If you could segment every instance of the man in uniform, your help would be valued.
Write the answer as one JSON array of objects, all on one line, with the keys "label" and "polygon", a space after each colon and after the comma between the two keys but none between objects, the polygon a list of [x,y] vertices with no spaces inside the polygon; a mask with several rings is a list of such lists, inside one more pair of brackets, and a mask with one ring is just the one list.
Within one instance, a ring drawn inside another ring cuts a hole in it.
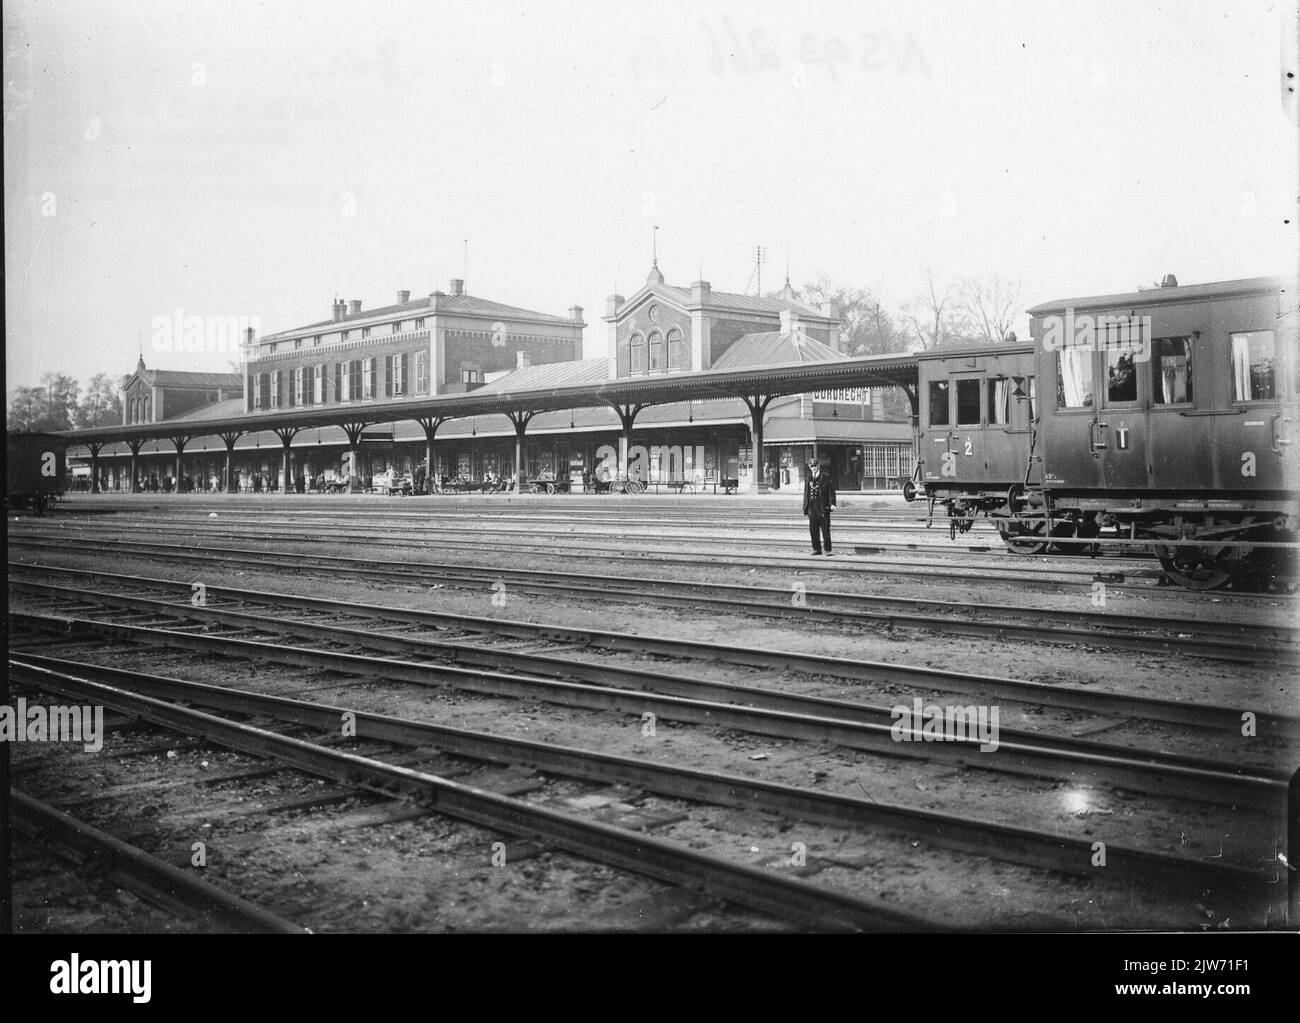
[{"label": "man in uniform", "polygon": [[827,556],[832,556],[832,547],[830,529],[831,512],[836,506],[836,493],[826,465],[815,458],[809,462],[810,474],[805,483],[803,503],[803,513],[808,517],[813,555],[821,555],[824,551]]}]

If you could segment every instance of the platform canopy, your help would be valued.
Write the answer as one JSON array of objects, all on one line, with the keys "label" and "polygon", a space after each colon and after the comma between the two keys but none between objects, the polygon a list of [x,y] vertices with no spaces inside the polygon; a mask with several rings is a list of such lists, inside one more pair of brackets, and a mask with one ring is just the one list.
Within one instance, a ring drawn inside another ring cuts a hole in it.
[{"label": "platform canopy", "polygon": [[[755,395],[778,396],[843,388],[899,386],[915,401],[917,366],[915,355],[901,354],[732,369],[721,366],[705,371],[602,380],[592,360],[533,367],[509,374],[471,392],[401,400],[385,400],[268,410],[209,418],[193,415],[154,423],[100,427],[63,432],[70,444],[93,444],[183,436],[190,437],[364,423],[368,425],[420,419],[455,419],[495,413],[556,411],[604,406],[642,406]],[[576,367],[569,376],[560,367]]]}]

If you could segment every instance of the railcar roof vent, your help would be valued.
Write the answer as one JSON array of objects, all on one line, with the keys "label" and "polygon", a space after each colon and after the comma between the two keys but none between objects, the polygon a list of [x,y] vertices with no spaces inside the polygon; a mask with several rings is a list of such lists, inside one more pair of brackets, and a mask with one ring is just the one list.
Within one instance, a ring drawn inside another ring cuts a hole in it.
[{"label": "railcar roof vent", "polygon": [[1178,282],[1176,276],[1173,274],[1166,274],[1161,281],[1161,288],[1169,288],[1178,286]]}]

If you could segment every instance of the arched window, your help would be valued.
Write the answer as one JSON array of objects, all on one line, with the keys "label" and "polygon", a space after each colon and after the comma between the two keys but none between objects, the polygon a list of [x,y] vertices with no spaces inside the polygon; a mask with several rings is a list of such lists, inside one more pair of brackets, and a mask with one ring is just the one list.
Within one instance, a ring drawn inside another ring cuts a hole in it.
[{"label": "arched window", "polygon": [[630,339],[631,353],[630,373],[635,374],[644,374],[647,370],[647,356],[645,338],[639,333],[634,333]]},{"label": "arched window", "polygon": [[665,353],[663,337],[657,330],[649,334],[650,372],[664,372],[666,367],[665,360]]},{"label": "arched window", "polygon": [[683,334],[675,328],[669,331],[667,339],[668,363],[668,370],[683,370],[687,368],[686,357]]}]

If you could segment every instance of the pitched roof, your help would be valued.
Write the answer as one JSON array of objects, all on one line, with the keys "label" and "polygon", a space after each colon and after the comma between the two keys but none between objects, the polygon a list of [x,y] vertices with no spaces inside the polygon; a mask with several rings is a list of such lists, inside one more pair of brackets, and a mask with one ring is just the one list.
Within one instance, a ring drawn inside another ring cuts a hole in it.
[{"label": "pitched roof", "polygon": [[744,335],[733,343],[712,365],[711,371],[732,371],[763,367],[830,361],[843,361],[845,356],[824,343],[812,338],[800,330],[788,332],[765,332]]},{"label": "pitched roof", "polygon": [[243,375],[236,373],[226,373],[179,371],[145,369],[131,375],[139,377],[151,386],[200,389],[223,388],[243,388]]},{"label": "pitched roof", "polygon": [[[778,315],[782,310],[789,309],[810,317],[823,317],[820,310],[797,300],[780,296],[773,297],[755,296],[712,290],[704,307],[770,315]],[[692,305],[692,289],[666,284],[652,283],[646,287],[649,292],[674,302],[683,307]]]},{"label": "pitched roof", "polygon": [[[570,318],[516,307],[466,294],[455,295],[437,292],[437,312],[497,318],[571,324],[576,322]],[[329,319],[265,335],[257,340],[264,341],[370,321],[417,315],[430,312],[433,296],[427,295],[406,302],[344,314],[341,320]]]},{"label": "pitched roof", "polygon": [[174,416],[167,416],[165,422],[189,422],[219,419],[242,415],[244,411],[244,400],[242,396],[205,404]]},{"label": "pitched roof", "polygon": [[608,377],[608,361],[605,357],[581,360],[548,363],[512,371],[476,389],[475,393],[499,393],[504,394],[603,383]]}]

